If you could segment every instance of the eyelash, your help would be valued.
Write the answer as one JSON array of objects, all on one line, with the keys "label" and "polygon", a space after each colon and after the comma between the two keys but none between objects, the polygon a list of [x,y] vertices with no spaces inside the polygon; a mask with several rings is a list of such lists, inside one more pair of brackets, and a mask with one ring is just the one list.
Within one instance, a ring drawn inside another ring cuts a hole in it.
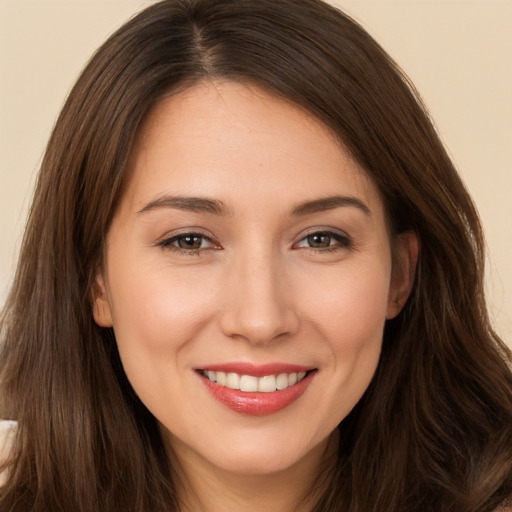
[{"label": "eyelash", "polygon": [[[323,253],[332,253],[344,249],[348,249],[352,248],[352,241],[350,237],[332,231],[324,230],[318,230],[307,234],[296,243],[293,248],[303,248],[314,254]],[[206,250],[216,250],[221,248],[213,242],[211,238],[203,234],[194,232],[184,232],[167,239],[163,240],[157,244],[160,247],[187,256],[200,256]],[[321,248],[317,248],[309,246],[304,246],[298,245],[309,238],[315,236],[324,236],[329,238],[329,243],[333,240],[337,243]],[[201,240],[201,245],[204,240],[212,245],[205,248],[189,249],[178,247],[176,243],[185,238],[195,238]]]},{"label": "eyelash", "polygon": [[295,244],[296,246],[311,237],[318,236],[324,236],[329,238],[329,243],[335,241],[334,245],[329,245],[326,247],[321,248],[317,248],[309,246],[298,246],[304,248],[310,252],[315,253],[323,253],[323,254],[335,252],[344,249],[348,249],[352,248],[352,241],[350,237],[346,235],[327,230],[318,230],[309,233],[299,240],[298,244]]},{"label": "eyelash", "polygon": [[[216,249],[218,248],[212,240],[212,239],[201,233],[191,232],[184,232],[167,239],[163,240],[157,244],[158,246],[171,251],[178,253],[182,255],[191,256],[200,256],[203,251],[211,249]],[[191,249],[181,248],[174,244],[180,240],[187,238],[196,238],[201,239],[201,246],[203,241],[209,242],[213,246],[204,248]]]}]

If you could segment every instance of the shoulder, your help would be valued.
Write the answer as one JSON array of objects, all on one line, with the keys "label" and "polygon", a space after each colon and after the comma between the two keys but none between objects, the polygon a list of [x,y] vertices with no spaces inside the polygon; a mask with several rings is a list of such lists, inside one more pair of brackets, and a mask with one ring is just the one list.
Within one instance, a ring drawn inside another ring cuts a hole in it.
[{"label": "shoulder", "polygon": [[0,487],[4,482],[6,477],[5,472],[2,467],[3,465],[9,458],[14,439],[14,437],[17,427],[17,422],[9,420],[0,420]]},{"label": "shoulder", "polygon": [[10,420],[0,420],[0,459],[1,461],[5,460],[8,456],[12,445],[14,436],[17,428],[17,422]]}]

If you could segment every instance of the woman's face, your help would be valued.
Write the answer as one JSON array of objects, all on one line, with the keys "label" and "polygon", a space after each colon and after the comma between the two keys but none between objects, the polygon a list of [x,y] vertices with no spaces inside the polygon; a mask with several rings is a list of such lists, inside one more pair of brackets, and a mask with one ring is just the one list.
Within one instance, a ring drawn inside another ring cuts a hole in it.
[{"label": "woman's face", "polygon": [[94,313],[98,325],[113,326],[126,374],[138,396],[160,423],[165,440],[182,460],[196,460],[237,473],[266,474],[293,466],[321,447],[366,390],[378,363],[385,320],[397,314],[407,297],[410,285],[408,261],[413,237],[401,237],[396,243],[405,265],[393,265],[383,205],[375,186],[321,123],[301,109],[258,88],[232,83],[207,82],[165,99],[155,107],[141,131],[131,159],[130,178],[107,237],[103,267],[97,277]]}]

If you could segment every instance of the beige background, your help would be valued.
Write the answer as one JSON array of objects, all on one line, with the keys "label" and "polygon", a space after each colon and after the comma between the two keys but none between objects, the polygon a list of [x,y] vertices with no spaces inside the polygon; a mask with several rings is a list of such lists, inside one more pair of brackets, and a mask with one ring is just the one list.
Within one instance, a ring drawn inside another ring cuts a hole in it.
[{"label": "beige background", "polygon": [[[512,347],[512,174],[511,170],[512,152],[512,0],[379,0],[337,0],[338,4],[363,24],[412,78],[430,109],[443,139],[477,203],[487,235],[489,249],[487,278],[490,307],[498,331]],[[4,302],[15,264],[35,175],[50,131],[60,107],[76,76],[92,52],[113,30],[134,13],[151,2],[130,0],[53,0],[0,0],[0,306]]]}]

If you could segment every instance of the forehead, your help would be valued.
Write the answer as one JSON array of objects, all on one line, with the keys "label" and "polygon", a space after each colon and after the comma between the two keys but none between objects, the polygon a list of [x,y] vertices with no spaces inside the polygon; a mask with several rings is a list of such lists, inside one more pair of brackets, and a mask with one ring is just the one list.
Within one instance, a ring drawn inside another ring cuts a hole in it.
[{"label": "forehead", "polygon": [[125,196],[135,209],[159,193],[208,195],[218,197],[235,196],[243,201],[259,196],[266,197],[278,193],[281,201],[313,198],[335,194],[359,194],[371,202],[380,202],[378,191],[366,173],[353,159],[329,128],[308,112],[296,105],[255,86],[231,82],[216,83],[204,82],[161,100],[150,113],[139,133],[130,159],[130,176]]}]

